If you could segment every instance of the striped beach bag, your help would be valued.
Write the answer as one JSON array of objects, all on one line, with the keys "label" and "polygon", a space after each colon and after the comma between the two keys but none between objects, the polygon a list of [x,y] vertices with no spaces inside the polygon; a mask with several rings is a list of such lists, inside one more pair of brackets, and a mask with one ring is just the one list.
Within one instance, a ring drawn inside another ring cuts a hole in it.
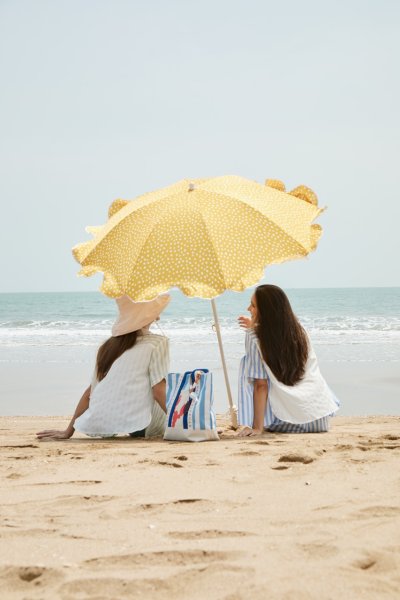
[{"label": "striped beach bag", "polygon": [[213,409],[213,391],[212,374],[206,368],[182,373],[169,373],[167,380],[167,425],[164,436],[165,440],[186,441],[191,441],[195,442],[220,439],[217,432],[215,415]]}]

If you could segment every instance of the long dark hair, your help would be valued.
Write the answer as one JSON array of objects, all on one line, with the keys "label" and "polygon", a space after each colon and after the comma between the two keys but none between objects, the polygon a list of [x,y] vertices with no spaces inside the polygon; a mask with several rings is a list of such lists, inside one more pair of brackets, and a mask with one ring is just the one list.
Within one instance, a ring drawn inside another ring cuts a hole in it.
[{"label": "long dark hair", "polygon": [[117,337],[111,337],[104,342],[100,347],[97,353],[96,368],[97,380],[100,381],[106,376],[113,363],[118,358],[126,351],[133,347],[137,341],[138,331],[134,331]]},{"label": "long dark hair", "polygon": [[292,386],[299,382],[304,375],[306,362],[308,357],[308,343],[306,333],[293,312],[289,301],[283,290],[274,285],[261,285],[255,289],[255,296],[257,308],[257,323],[255,327],[255,332],[259,342],[262,356],[278,380],[286,385]]}]

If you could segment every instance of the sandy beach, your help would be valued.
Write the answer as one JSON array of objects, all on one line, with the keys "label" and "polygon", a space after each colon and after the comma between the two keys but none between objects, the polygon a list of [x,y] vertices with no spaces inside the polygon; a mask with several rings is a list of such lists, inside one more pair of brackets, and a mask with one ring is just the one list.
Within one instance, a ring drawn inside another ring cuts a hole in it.
[{"label": "sandy beach", "polygon": [[129,439],[95,440],[78,435],[65,442],[38,442],[33,435],[38,429],[64,427],[66,419],[55,417],[0,417],[2,482],[1,561],[2,598],[31,600],[57,598],[62,600],[136,598],[178,598],[239,600],[271,598],[275,599],[398,598],[400,583],[400,482],[398,466],[400,453],[400,417],[337,417],[329,434],[303,435],[265,434],[258,439],[236,439],[220,416],[221,442],[189,444]]}]

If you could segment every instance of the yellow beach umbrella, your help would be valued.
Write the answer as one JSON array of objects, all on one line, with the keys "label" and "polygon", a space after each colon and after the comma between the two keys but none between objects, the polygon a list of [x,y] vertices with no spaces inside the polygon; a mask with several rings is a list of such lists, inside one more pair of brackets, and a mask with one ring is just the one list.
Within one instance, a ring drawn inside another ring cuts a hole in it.
[{"label": "yellow beach umbrella", "polygon": [[[136,301],[150,300],[176,286],[187,296],[213,299],[227,290],[242,291],[255,284],[262,278],[267,265],[303,257],[316,248],[322,228],[313,222],[323,209],[318,208],[315,194],[303,185],[287,194],[282,183],[275,180],[267,180],[265,185],[236,176],[224,176],[206,179],[184,180],[165,188],[145,194],[131,201],[117,200],[110,207],[108,221],[103,227],[87,228],[93,235],[93,239],[73,247],[73,255],[82,266],[81,275],[89,276],[97,272],[104,272],[104,278],[101,291],[108,296],[115,298],[126,294]],[[218,326],[215,304],[213,300],[214,315]],[[233,406],[228,388],[229,400],[232,414]],[[219,346],[224,364],[222,345]],[[217,332],[220,343],[219,327]]]}]

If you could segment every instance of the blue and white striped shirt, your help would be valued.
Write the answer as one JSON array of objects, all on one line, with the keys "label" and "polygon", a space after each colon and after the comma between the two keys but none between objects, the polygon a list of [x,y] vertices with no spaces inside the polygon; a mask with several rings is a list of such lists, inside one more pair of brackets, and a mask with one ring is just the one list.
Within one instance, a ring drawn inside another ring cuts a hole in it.
[{"label": "blue and white striped shirt", "polygon": [[238,401],[239,415],[239,421],[241,425],[253,426],[254,411],[253,396],[255,379],[268,380],[268,396],[264,422],[264,427],[270,430],[291,433],[309,433],[327,431],[329,427],[329,418],[338,408],[339,404],[320,373],[315,354],[309,342],[309,354],[303,379],[294,386],[288,386],[279,381],[265,362],[262,357],[257,338],[253,330],[247,330],[245,342],[246,355],[241,359],[239,374],[239,396]]}]

